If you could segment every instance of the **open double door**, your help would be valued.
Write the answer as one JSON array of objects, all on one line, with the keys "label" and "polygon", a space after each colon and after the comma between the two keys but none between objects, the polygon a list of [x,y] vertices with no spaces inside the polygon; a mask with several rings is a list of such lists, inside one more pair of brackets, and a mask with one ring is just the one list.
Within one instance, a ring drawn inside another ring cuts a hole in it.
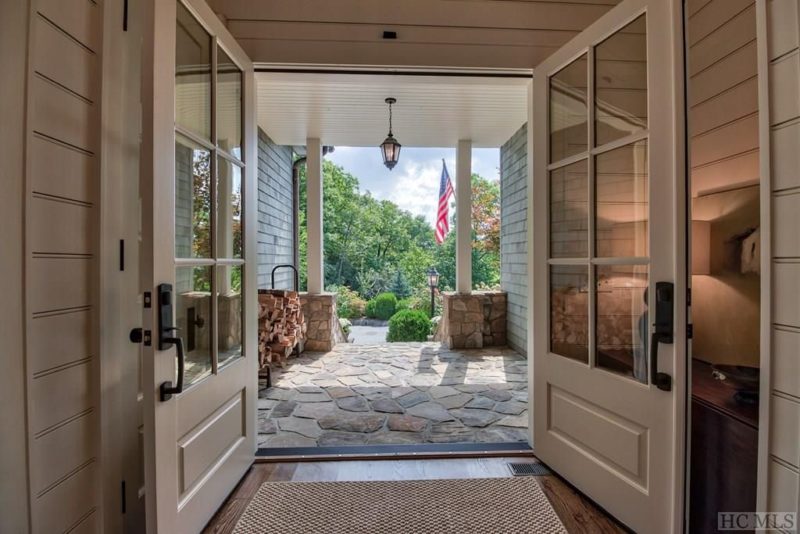
[{"label": "open double door", "polygon": [[[625,0],[534,70],[530,152],[534,158],[529,209],[531,381],[534,449],[540,458],[628,526],[640,532],[668,532],[681,530],[686,281],[685,256],[682,17],[677,0]],[[148,1],[144,21],[141,285],[145,293],[144,328],[152,333],[143,355],[147,523],[149,532],[196,532],[201,530],[254,460],[257,378],[255,249],[256,153],[253,65],[202,0]]]}]

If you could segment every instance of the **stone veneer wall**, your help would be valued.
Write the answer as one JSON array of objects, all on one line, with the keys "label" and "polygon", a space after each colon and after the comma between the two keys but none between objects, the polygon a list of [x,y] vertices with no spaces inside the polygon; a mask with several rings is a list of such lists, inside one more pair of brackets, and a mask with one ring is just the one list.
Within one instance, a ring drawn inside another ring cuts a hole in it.
[{"label": "stone veneer wall", "polygon": [[507,294],[503,292],[487,291],[488,292],[477,291],[467,295],[452,293],[443,293],[443,314],[436,337],[451,349],[478,348],[490,346],[502,346],[507,344]]},{"label": "stone veneer wall", "polygon": [[347,342],[347,338],[341,328],[336,307],[336,295],[331,293],[313,295],[306,293],[300,293],[300,300],[307,327],[304,350],[329,352],[337,343]]},{"label": "stone veneer wall", "polygon": [[527,228],[527,125],[523,125],[501,148],[500,154],[501,166],[500,174],[501,192],[501,287],[508,295],[507,324],[507,344],[522,355],[527,355]]},{"label": "stone veneer wall", "polygon": [[[271,289],[270,276],[273,266],[293,263],[293,193],[292,174],[293,152],[292,147],[275,144],[260,128],[258,134],[258,289]],[[289,268],[276,271],[275,287],[279,289],[294,289],[293,272]]]}]

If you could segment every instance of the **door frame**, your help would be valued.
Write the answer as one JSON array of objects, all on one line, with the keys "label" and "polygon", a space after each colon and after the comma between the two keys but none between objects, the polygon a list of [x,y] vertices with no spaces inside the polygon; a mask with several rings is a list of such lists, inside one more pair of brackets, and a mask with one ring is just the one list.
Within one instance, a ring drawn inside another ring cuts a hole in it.
[{"label": "door frame", "polygon": [[[141,304],[139,297],[139,204],[138,200],[141,121],[139,110],[141,90],[140,46],[142,10],[130,5],[126,15],[123,0],[106,0],[103,5],[104,20],[101,111],[103,127],[100,145],[100,188],[99,327],[100,367],[101,423],[103,503],[102,525],[105,531],[134,531],[144,527],[145,513],[141,482],[140,428],[142,421],[140,347],[128,339],[130,330],[141,325]],[[124,16],[128,23],[124,29],[120,22]]]},{"label": "door frame", "polygon": [[[687,167],[688,163],[687,136],[687,112],[685,66],[686,62],[684,4],[683,0],[668,0],[672,32],[670,53],[673,59],[672,79],[676,80],[675,93],[670,93],[675,106],[672,116],[672,145],[675,161],[684,161],[684,165],[674,165],[674,190],[675,204],[672,214],[675,226],[672,230],[672,245],[675,254],[672,267],[677,287],[687,287],[688,279]],[[673,456],[670,467],[673,482],[671,492],[672,503],[670,516],[673,530],[682,530],[685,524],[687,485],[686,471],[688,458],[686,452],[688,416],[687,411],[689,390],[687,329],[688,307],[687,295],[675,293],[675,335],[677,339],[685,339],[685,343],[675,343],[672,369],[673,387],[671,412],[673,416],[672,443]],[[549,242],[548,209],[535,209],[534,198],[547,192],[543,185],[534,180],[534,174],[539,174],[541,169],[534,171],[536,165],[547,169],[547,156],[534,158],[534,146],[548,146],[547,139],[536,138],[536,129],[529,128],[528,143],[528,289],[528,377],[530,398],[535,399],[535,361],[531,361],[539,344],[547,342],[532,335],[535,320],[541,320],[541,305],[537,301],[548,302],[547,273],[535,260],[535,243]],[[534,123],[534,107],[546,105],[546,94],[535,92],[536,80],[532,83],[528,120],[529,126]],[[584,49],[595,42],[580,33],[565,46]],[[534,435],[535,413],[530,410],[529,428],[532,448],[536,454]],[[626,7],[618,5],[598,20],[601,20]]]},{"label": "door frame", "polygon": [[[225,496],[219,495],[222,488],[216,487],[195,497],[197,489],[190,490],[181,501],[178,497],[177,477],[169,477],[178,467],[169,460],[177,455],[157,451],[156,426],[178,418],[181,396],[160,403],[157,387],[150,381],[157,376],[161,381],[174,376],[175,360],[162,353],[153,359],[157,327],[156,306],[142,308],[143,327],[153,331],[153,347],[145,351],[143,361],[145,479],[148,487],[176,494],[179,509],[162,512],[162,507],[176,504],[171,500],[160,502],[155,492],[146,492],[147,532],[173,531],[186,525],[173,525],[179,511],[186,514],[189,507],[202,509],[209,520],[240,479],[228,484],[233,467],[245,469],[241,462],[252,463],[255,458],[257,438],[256,434],[257,372],[257,282],[257,160],[256,97],[253,65],[244,51],[204,0],[176,0],[172,3],[155,0],[147,0],[143,9],[142,126],[142,240],[140,279],[142,287],[152,290],[154,281],[173,280],[176,263],[173,250],[168,261],[161,257],[156,264],[149,243],[156,242],[163,231],[174,232],[173,195],[166,198],[155,195],[154,183],[159,179],[172,181],[174,176],[174,146],[176,131],[173,109],[174,99],[175,10],[178,3],[184,6],[242,70],[242,154],[245,167],[242,177],[244,200],[244,236],[243,347],[245,357],[230,364],[223,373],[210,378],[225,382],[235,379],[231,372],[242,372],[248,378],[243,417],[246,440],[242,445],[248,452],[247,458],[239,457],[227,461]],[[190,387],[182,393],[196,396],[200,390]],[[160,428],[176,437],[173,426]],[[219,474],[216,468],[202,477]],[[217,465],[222,466],[228,456],[223,456]],[[212,106],[216,105],[214,92],[212,88]]]}]

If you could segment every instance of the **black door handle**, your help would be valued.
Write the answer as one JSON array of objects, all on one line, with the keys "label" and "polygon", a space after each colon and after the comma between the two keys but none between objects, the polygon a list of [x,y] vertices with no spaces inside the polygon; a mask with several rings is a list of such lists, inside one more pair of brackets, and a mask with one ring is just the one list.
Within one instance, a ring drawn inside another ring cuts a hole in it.
[{"label": "black door handle", "polygon": [[185,352],[182,338],[174,333],[179,330],[173,324],[173,310],[172,285],[165,283],[158,286],[158,349],[162,351],[174,346],[176,347],[178,360],[177,381],[175,385],[170,381],[163,382],[160,386],[160,401],[167,401],[175,394],[183,392],[185,361]]},{"label": "black door handle", "polygon": [[658,348],[661,343],[672,344],[674,340],[674,284],[670,282],[657,282],[656,287],[654,331],[651,335],[651,348],[650,352],[651,362],[651,382],[659,389],[670,392],[672,384],[672,378],[669,374],[658,371]]},{"label": "black door handle", "polygon": [[[160,399],[162,402],[170,399],[173,394],[178,394],[182,393],[184,384],[185,354],[183,341],[181,337],[177,336],[171,336],[163,339],[162,341],[176,346],[178,360],[177,379],[177,383],[173,386],[171,381],[163,382],[160,386]],[[171,330],[178,330],[176,328]]]}]

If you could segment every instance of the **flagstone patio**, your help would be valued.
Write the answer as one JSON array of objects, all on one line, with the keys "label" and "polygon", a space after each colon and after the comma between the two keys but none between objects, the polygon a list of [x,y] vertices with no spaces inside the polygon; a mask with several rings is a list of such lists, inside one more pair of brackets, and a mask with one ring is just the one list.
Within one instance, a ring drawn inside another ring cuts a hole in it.
[{"label": "flagstone patio", "polygon": [[389,343],[377,345],[338,344],[332,351],[324,353],[304,353],[300,358],[292,359],[285,369],[274,370],[272,388],[262,382],[258,401],[259,447],[292,447],[388,444],[527,442],[528,411],[527,360],[508,347],[470,350],[450,350],[436,342],[423,343]]}]

